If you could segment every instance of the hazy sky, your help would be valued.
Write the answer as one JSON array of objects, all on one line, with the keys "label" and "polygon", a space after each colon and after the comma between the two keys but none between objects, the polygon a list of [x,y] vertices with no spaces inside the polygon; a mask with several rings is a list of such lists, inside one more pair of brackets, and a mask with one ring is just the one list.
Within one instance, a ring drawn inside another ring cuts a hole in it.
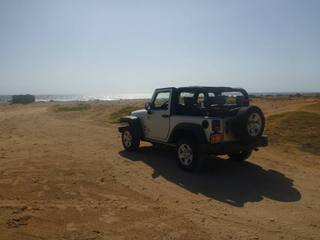
[{"label": "hazy sky", "polygon": [[134,93],[150,93],[155,87],[197,85],[244,87],[250,91],[320,91],[320,1],[303,0],[297,1],[292,0],[210,1],[173,1],[140,1],[126,0],[108,1],[80,0],[76,1],[40,0],[0,0],[0,94],[32,93],[36,94],[77,93],[85,94]]}]

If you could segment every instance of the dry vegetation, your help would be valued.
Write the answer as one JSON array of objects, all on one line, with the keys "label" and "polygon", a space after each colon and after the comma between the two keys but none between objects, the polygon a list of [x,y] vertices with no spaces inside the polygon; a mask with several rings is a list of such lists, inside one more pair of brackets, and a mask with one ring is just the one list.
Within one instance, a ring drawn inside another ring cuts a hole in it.
[{"label": "dry vegetation", "polygon": [[267,120],[268,124],[266,133],[270,136],[270,142],[273,144],[294,143],[300,150],[320,155],[320,114],[318,113],[299,111],[294,111],[270,116]]},{"label": "dry vegetation", "polygon": [[93,121],[98,123],[107,124],[113,124],[118,123],[121,117],[129,114],[133,111],[143,108],[144,104],[144,100],[135,100],[131,104],[125,101],[104,102],[96,101],[89,103],[69,103],[57,104],[51,107],[52,111],[59,114],[60,117],[67,117],[65,116],[79,118]]},{"label": "dry vegetation", "polygon": [[66,105],[59,104],[54,106],[53,108],[55,112],[62,112],[85,111],[90,109],[91,107],[91,105],[87,103],[78,103],[74,104]]},{"label": "dry vegetation", "polygon": [[280,144],[284,145],[289,144],[294,144],[296,148],[300,149],[302,151],[309,152],[315,154],[320,155],[320,102],[315,102],[317,103],[307,104],[299,108],[295,111],[290,111],[272,115],[267,118],[267,123],[266,132],[270,137],[270,144]]},{"label": "dry vegetation", "polygon": [[109,117],[110,121],[110,123],[118,123],[120,118],[123,116],[130,114],[131,112],[136,110],[139,109],[137,106],[127,106],[123,107],[111,113]]}]

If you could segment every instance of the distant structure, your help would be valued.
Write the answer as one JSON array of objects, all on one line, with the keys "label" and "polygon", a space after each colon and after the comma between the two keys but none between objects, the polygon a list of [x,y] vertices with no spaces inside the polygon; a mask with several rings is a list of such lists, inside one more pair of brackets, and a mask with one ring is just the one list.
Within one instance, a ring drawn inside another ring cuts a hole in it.
[{"label": "distant structure", "polygon": [[32,95],[26,94],[28,95],[13,95],[12,98],[12,103],[19,103],[26,104],[35,102],[35,97],[36,96]]}]

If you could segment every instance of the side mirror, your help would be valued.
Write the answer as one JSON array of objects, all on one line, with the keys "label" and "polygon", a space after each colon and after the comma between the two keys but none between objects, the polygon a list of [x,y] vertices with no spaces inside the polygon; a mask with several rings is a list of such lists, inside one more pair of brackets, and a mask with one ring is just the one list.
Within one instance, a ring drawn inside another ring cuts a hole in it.
[{"label": "side mirror", "polygon": [[145,104],[145,109],[149,115],[150,114],[152,113],[152,103],[148,102]]}]

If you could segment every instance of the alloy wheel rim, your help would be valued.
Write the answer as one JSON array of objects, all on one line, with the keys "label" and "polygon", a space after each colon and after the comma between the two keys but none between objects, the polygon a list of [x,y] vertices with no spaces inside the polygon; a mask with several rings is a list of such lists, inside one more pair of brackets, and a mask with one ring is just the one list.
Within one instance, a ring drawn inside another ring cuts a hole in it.
[{"label": "alloy wheel rim", "polygon": [[180,163],[184,166],[190,166],[193,160],[193,155],[191,147],[187,144],[181,144],[178,149],[178,155]]},{"label": "alloy wheel rim", "polygon": [[123,142],[126,147],[130,147],[132,143],[132,136],[130,132],[129,131],[125,131],[123,134]]},{"label": "alloy wheel rim", "polygon": [[250,136],[254,137],[258,136],[261,131],[262,127],[262,121],[261,116],[257,113],[253,113],[249,116],[248,120],[247,125],[248,132]]}]

